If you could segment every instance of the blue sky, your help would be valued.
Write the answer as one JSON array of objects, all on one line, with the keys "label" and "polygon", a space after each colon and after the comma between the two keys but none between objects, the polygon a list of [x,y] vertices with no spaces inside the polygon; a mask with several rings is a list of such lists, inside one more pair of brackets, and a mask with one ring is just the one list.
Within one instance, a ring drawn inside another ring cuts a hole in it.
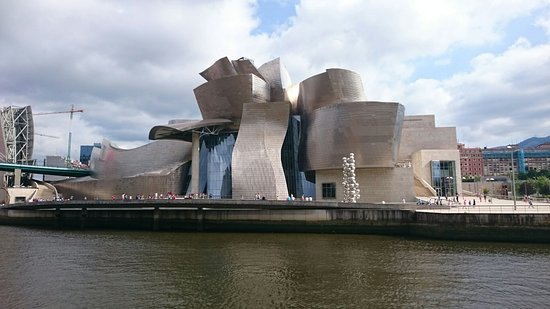
[{"label": "blue sky", "polygon": [[291,17],[295,16],[295,7],[299,1],[287,0],[289,1],[281,0],[259,0],[257,3],[257,7],[256,16],[260,19],[260,23],[257,28],[253,32],[254,34],[263,33],[269,34],[277,30],[281,26],[289,23]]},{"label": "blue sky", "polygon": [[105,138],[126,149],[146,144],[149,128],[173,119],[201,118],[192,90],[206,81],[197,74],[225,55],[231,59],[245,57],[253,59],[258,66],[279,56],[295,83],[334,66],[360,73],[368,100],[403,103],[407,115],[435,114],[437,126],[455,126],[459,141],[471,146],[495,146],[518,142],[533,136],[550,136],[550,0],[503,0],[496,2],[465,0],[415,0],[409,1],[355,0],[338,1],[320,0],[217,0],[201,1],[179,0],[139,1],[128,0],[32,1],[3,0],[0,6],[0,105],[32,106],[36,112],[69,110],[72,104],[85,110],[70,123],[67,115],[43,116],[35,118],[35,130],[39,133],[61,137],[57,139],[41,137],[35,141],[35,155],[66,155],[68,128],[72,125],[74,157],[78,156],[78,145],[98,142]]}]

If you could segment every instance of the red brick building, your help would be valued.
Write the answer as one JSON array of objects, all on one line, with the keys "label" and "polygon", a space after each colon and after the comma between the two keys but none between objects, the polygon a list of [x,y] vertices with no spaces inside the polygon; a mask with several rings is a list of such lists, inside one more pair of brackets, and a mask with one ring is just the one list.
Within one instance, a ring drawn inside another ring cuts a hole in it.
[{"label": "red brick building", "polygon": [[483,157],[482,153],[481,148],[477,147],[478,148],[466,148],[464,144],[459,143],[458,148],[460,155],[460,161],[461,173],[463,177],[468,176],[483,176]]}]

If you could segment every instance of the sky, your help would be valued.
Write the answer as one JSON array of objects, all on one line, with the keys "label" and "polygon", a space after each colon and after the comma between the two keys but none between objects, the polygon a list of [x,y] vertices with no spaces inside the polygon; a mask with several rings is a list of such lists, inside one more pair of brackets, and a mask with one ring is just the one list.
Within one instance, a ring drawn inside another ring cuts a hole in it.
[{"label": "sky", "polygon": [[550,0],[501,0],[497,1],[459,0],[394,1],[376,0],[301,0],[84,0],[74,1],[52,0],[0,0],[0,106],[32,106],[34,113],[68,111],[72,105],[85,112],[75,114],[72,122],[68,113],[34,116],[35,133],[34,156],[67,155],[68,132],[72,132],[72,158],[79,158],[79,145],[88,145],[107,139],[122,148],[134,148],[148,143],[148,132],[153,126],[165,124],[172,119],[198,119],[202,118],[192,90],[206,81],[198,74],[222,57],[252,59],[257,66],[278,57],[289,71],[293,84],[331,68],[349,69],[361,75],[368,100],[398,102],[405,105],[405,115],[434,114],[437,127],[456,127],[458,141],[470,147],[490,147],[520,142],[529,137],[544,137],[550,135]]}]

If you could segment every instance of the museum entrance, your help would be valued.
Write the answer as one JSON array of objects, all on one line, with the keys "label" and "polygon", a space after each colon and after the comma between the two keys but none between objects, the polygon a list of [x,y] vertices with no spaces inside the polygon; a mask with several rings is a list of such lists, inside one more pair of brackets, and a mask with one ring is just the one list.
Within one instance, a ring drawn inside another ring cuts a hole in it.
[{"label": "museum entrance", "polygon": [[431,163],[432,185],[436,192],[438,196],[442,196],[447,197],[456,196],[457,191],[456,184],[456,174],[455,161],[448,161],[433,160]]}]

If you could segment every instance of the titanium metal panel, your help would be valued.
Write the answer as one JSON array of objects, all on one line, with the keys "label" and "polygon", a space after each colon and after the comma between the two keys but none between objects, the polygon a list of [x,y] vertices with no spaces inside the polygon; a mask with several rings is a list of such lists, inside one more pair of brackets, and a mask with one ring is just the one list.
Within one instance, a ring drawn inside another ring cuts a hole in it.
[{"label": "titanium metal panel", "polygon": [[192,142],[192,135],[193,131],[203,128],[208,127],[221,127],[230,126],[233,122],[229,120],[225,119],[207,119],[203,120],[192,120],[173,123],[166,125],[162,125],[156,126],[151,129],[149,133],[149,140],[159,140],[164,139],[181,140],[189,142]]},{"label": "titanium metal panel", "polygon": [[232,153],[232,186],[233,198],[243,197],[247,199],[253,198],[257,193],[269,199],[284,199],[288,193],[281,157],[281,151],[287,130],[290,110],[290,104],[286,102],[275,102],[268,104],[257,104],[249,103],[244,105],[244,111],[238,136]]},{"label": "titanium metal panel", "polygon": [[291,81],[290,76],[288,72],[281,62],[279,57],[275,59],[264,64],[258,69],[261,74],[264,78],[270,85],[271,89],[271,101],[285,101],[285,89],[291,85]]},{"label": "titanium metal panel", "polygon": [[199,105],[203,119],[213,119],[217,118],[228,119],[235,122],[239,122],[243,111],[243,103],[266,103],[270,101],[270,85],[260,78],[252,74],[246,75],[239,75],[227,77],[210,81],[194,89],[195,96]]},{"label": "titanium metal panel", "polygon": [[119,179],[125,177],[135,176],[150,173],[154,175],[161,175],[168,174],[173,170],[180,167],[183,164],[191,160],[191,143],[183,141],[162,140],[153,142],[137,148],[126,150],[114,146],[107,140],[102,140],[101,149],[94,147],[90,161],[90,166],[95,178],[102,179]]},{"label": "titanium metal panel", "polygon": [[316,75],[305,80],[300,83],[300,94],[298,104],[298,108],[301,113],[306,115],[319,108],[329,105],[337,103],[360,101],[365,101],[366,99],[360,75],[352,71],[341,69],[327,69],[326,72]]},{"label": "titanium metal panel", "polygon": [[199,74],[208,81],[219,79],[225,77],[238,75],[238,74],[233,65],[231,61],[226,57],[225,57],[218,60],[211,66]]},{"label": "titanium metal panel", "polygon": [[239,75],[252,74],[264,80],[266,80],[254,65],[252,61],[249,59],[243,57],[239,59],[231,61],[236,71]]},{"label": "titanium metal panel", "polygon": [[302,164],[304,170],[341,169],[342,157],[348,156],[352,151],[355,155],[357,168],[371,167],[394,167],[397,159],[404,114],[404,106],[398,103],[374,102],[369,101],[365,102],[355,102],[336,104],[317,109],[310,114],[306,123],[305,132],[305,138],[302,143]]},{"label": "titanium metal panel", "polygon": [[284,89],[284,101],[287,101],[291,103],[292,110],[292,114],[295,115],[295,114],[299,114],[298,104],[300,91],[300,84],[293,84]]}]

